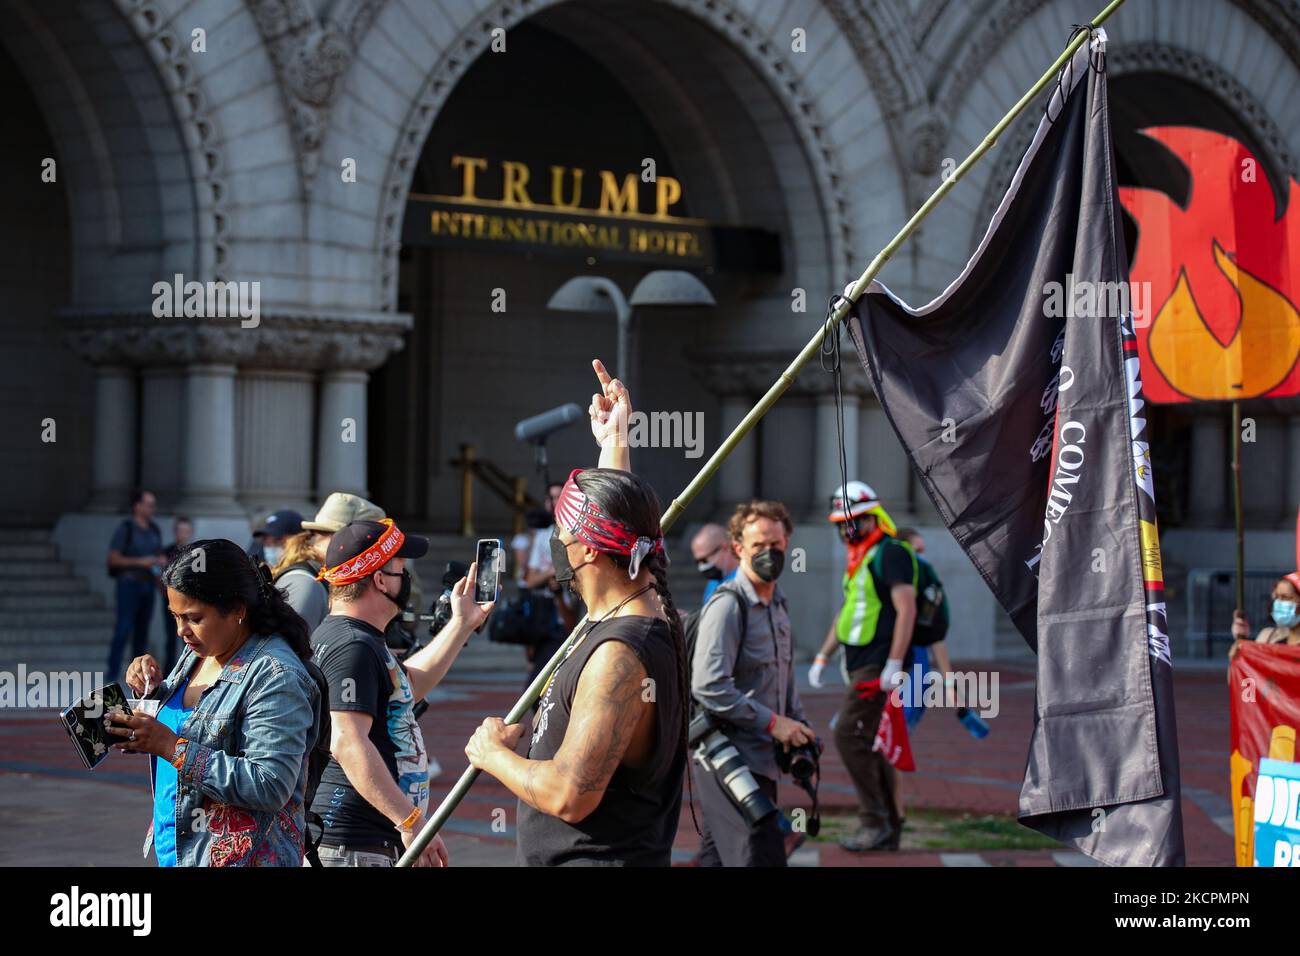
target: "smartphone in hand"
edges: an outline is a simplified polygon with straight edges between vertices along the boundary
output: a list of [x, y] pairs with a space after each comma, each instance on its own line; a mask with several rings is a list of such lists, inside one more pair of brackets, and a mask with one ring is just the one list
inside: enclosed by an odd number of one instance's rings
[[476, 553], [477, 575], [474, 599], [476, 603], [483, 604], [490, 603], [496, 600], [500, 592], [502, 578], [505, 572], [505, 553], [500, 539], [480, 539], [477, 544]]

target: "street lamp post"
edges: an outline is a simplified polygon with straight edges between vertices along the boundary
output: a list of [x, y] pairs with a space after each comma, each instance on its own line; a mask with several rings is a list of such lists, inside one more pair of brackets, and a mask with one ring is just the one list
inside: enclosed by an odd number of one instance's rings
[[547, 305], [550, 310], [606, 313], [613, 309], [617, 322], [617, 363], [615, 374], [628, 385], [634, 376], [636, 359], [635, 331], [632, 307], [712, 306], [717, 304], [707, 287], [691, 273], [679, 270], [654, 270], [642, 278], [634, 288], [629, 300], [612, 280], [601, 276], [580, 276], [569, 279], [552, 295]]

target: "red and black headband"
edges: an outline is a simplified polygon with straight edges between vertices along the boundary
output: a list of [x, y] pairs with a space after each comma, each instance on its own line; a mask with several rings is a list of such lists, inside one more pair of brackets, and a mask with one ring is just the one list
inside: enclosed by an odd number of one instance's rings
[[556, 525], [566, 530], [597, 551], [630, 557], [628, 570], [630, 578], [635, 578], [645, 557], [652, 553], [665, 553], [662, 534], [655, 538], [639, 535], [624, 523], [603, 513], [599, 506], [580, 490], [575, 479], [584, 469], [574, 469], [563, 487], [555, 508]]

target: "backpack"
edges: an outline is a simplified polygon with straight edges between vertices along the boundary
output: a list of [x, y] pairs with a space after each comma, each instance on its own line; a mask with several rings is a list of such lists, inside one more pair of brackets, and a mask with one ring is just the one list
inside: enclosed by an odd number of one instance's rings
[[[316, 738], [308, 754], [307, 777], [305, 784], [303, 801], [306, 827], [307, 832], [304, 837], [304, 853], [312, 867], [322, 867], [317, 850], [324, 836], [324, 822], [321, 816], [310, 809], [325, 770], [332, 758], [330, 743], [332, 730], [329, 706], [330, 699], [328, 684], [324, 674], [314, 662], [308, 660], [303, 663], [310, 676], [317, 686], [320, 694], [320, 715]], [[312, 827], [319, 827], [319, 835], [313, 836]]]
[[[747, 632], [748, 604], [744, 596], [733, 588], [729, 588], [725, 584], [719, 586], [701, 608], [686, 615], [683, 621], [683, 627], [686, 652], [686, 672], [689, 677], [693, 670], [693, 660], [700, 622], [704, 610], [722, 595], [728, 595], [734, 600], [740, 611], [741, 623], [740, 643], [743, 644]], [[690, 714], [694, 717], [697, 707], [693, 695], [689, 695]]]
[[277, 582], [283, 577], [293, 571], [300, 571], [307, 574], [315, 580], [325, 592], [328, 601], [329, 589], [325, 581], [317, 578], [317, 572], [311, 563], [304, 561], [296, 563], [285, 568], [273, 577], [273, 583]]
[[[129, 518], [123, 521], [127, 528], [125, 541], [121, 552], [124, 556], [131, 544], [135, 523], [134, 519]], [[129, 569], [113, 568], [106, 557], [106, 568], [108, 576], [116, 578]], [[158, 536], [160, 546], [162, 541], [161, 531], [156, 523], [151, 520], [149, 524], [149, 530]]]
[[943, 586], [932, 565], [918, 555], [917, 616], [913, 633], [912, 644], [919, 647], [927, 647], [945, 639], [950, 623], [949, 611]]
[[553, 634], [556, 629], [555, 597], [549, 591], [520, 587], [518, 593], [498, 605], [488, 619], [488, 635], [490, 642], [529, 646], [540, 644]]

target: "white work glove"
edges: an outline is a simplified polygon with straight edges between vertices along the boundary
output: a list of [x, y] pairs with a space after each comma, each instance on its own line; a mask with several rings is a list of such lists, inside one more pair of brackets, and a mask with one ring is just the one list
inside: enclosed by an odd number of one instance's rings
[[810, 668], [808, 675], [811, 686], [819, 689], [823, 687], [822, 675], [829, 659], [824, 655], [817, 654]]
[[880, 680], [881, 691], [889, 692], [902, 685], [907, 678], [903, 670], [903, 660], [889, 659], [886, 663], [881, 673]]

